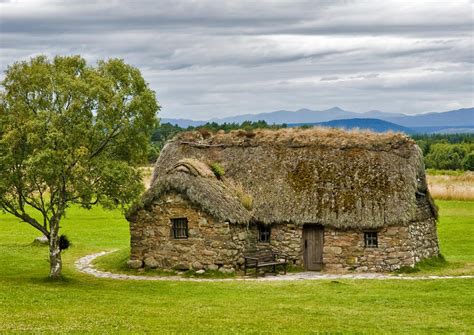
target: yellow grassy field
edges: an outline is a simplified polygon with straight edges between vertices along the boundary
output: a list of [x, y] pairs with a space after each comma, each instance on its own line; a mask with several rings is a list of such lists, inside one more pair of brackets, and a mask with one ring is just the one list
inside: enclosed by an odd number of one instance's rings
[[433, 198], [441, 200], [474, 200], [474, 172], [466, 172], [463, 174], [458, 176], [438, 175], [429, 175], [427, 176], [430, 192]]

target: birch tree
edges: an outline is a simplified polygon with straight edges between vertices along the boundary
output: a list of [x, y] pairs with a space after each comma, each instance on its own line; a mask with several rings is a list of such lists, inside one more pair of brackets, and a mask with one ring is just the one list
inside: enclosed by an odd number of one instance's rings
[[46, 236], [49, 242], [50, 278], [60, 278], [62, 268], [60, 234], [61, 221], [72, 204], [87, 208], [98, 204], [108, 208], [126, 207], [139, 196], [143, 188], [139, 171], [136, 167], [146, 161], [146, 157], [150, 135], [157, 123], [156, 114], [159, 108], [154, 92], [148, 87], [139, 70], [118, 59], [99, 61], [96, 66], [89, 66], [81, 56], [57, 57], [51, 60], [41, 55], [28, 61], [17, 62], [7, 68], [0, 92], [0, 208], [32, 226]]

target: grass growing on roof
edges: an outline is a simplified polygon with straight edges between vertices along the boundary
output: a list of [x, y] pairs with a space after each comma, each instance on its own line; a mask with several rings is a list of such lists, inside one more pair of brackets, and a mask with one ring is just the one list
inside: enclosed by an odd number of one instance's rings
[[[106, 280], [79, 273], [73, 268], [73, 262], [79, 257], [102, 250], [126, 249], [129, 243], [128, 225], [120, 212], [95, 209], [88, 211], [72, 208], [63, 224], [64, 232], [71, 239], [72, 245], [64, 254], [66, 280], [61, 283], [48, 281], [47, 247], [32, 247], [32, 240], [39, 235], [28, 226], [7, 215], [0, 216], [0, 332], [55, 333], [77, 332], [110, 333], [114, 332], [191, 333], [221, 334], [226, 333], [292, 333], [297, 334], [314, 332], [343, 333], [471, 333], [474, 326], [472, 315], [474, 304], [473, 280], [468, 279], [425, 281], [354, 281], [348, 280], [280, 282], [227, 282], [215, 283], [175, 282], [147, 282]], [[441, 214], [439, 232], [442, 251], [448, 263], [473, 263], [474, 225], [474, 202], [452, 202], [440, 201]]]
[[218, 179], [220, 179], [225, 175], [225, 171], [223, 167], [218, 163], [215, 162], [210, 164], [210, 167], [214, 174]]
[[243, 207], [247, 209], [247, 210], [251, 210], [252, 208], [253, 200], [252, 196], [247, 194], [243, 194], [241, 197], [241, 200]]

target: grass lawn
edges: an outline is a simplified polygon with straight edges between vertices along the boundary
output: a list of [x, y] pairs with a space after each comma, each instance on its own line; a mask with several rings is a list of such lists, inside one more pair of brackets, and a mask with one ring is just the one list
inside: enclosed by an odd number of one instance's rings
[[[206, 333], [300, 333], [323, 332], [360, 333], [474, 333], [474, 279], [414, 281], [358, 281], [234, 282], [198, 283], [194, 282], [131, 282], [99, 279], [76, 272], [72, 264], [78, 257], [94, 252], [116, 248], [123, 249], [128, 245], [128, 226], [120, 213], [95, 209], [91, 211], [71, 209], [63, 225], [63, 232], [67, 234], [74, 245], [64, 254], [66, 280], [59, 282], [47, 281], [48, 268], [46, 248], [32, 246], [31, 242], [38, 234], [31, 228], [8, 215], [0, 215], [0, 332], [84, 332], [107, 333], [117, 332]], [[421, 270], [445, 273], [471, 272], [474, 261], [474, 202], [439, 201], [441, 216], [439, 227], [441, 249], [449, 263], [443, 268]]]

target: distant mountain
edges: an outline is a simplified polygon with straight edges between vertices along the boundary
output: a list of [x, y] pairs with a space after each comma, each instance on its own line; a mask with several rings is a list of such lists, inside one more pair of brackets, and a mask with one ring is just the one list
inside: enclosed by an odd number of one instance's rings
[[256, 114], [248, 114], [222, 118], [214, 118], [209, 121], [216, 122], [220, 124], [225, 123], [241, 123], [245, 121], [256, 121], [263, 120], [270, 124], [295, 123], [315, 123], [341, 119], [360, 118], [380, 118], [380, 116], [400, 117], [405, 114], [395, 114], [385, 113], [378, 111], [371, 111], [364, 113], [357, 113], [344, 110], [338, 107], [334, 107], [326, 110], [318, 111], [307, 109], [300, 109], [296, 111], [292, 111], [282, 110], [273, 112]]
[[[338, 128], [347, 129], [367, 129], [376, 132], [389, 132], [387, 131], [401, 132], [409, 134], [414, 133], [412, 129], [405, 127], [386, 121], [378, 119], [366, 118], [355, 118], [351, 119], [334, 120], [326, 122], [316, 123], [310, 124], [326, 127]], [[303, 124], [289, 124], [289, 126], [300, 126]]]
[[312, 124], [337, 120], [360, 119], [377, 119], [387, 121], [397, 125], [409, 128], [420, 128], [414, 130], [428, 133], [435, 132], [443, 132], [443, 128], [450, 132], [458, 130], [464, 132], [474, 129], [474, 108], [469, 108], [437, 113], [431, 113], [412, 115], [407, 115], [399, 113], [385, 113], [381, 111], [374, 110], [363, 113], [357, 113], [344, 110], [338, 107], [334, 107], [326, 110], [318, 111], [307, 109], [300, 109], [296, 111], [290, 111], [282, 110], [273, 112], [256, 114], [248, 114], [222, 118], [214, 118], [208, 121], [198, 121], [182, 119], [162, 119], [160, 123], [167, 123], [176, 124], [181, 127], [196, 126], [202, 125], [207, 122], [228, 123], [241, 123], [245, 121], [256, 121], [263, 120], [270, 124]]
[[247, 114], [224, 118], [215, 118], [210, 120], [211, 122], [224, 123], [241, 123], [245, 121], [256, 121], [263, 120], [270, 124], [295, 123], [303, 123], [327, 121], [335, 119], [344, 119], [353, 117], [353, 113], [344, 110], [338, 107], [334, 107], [330, 109], [321, 111], [316, 111], [308, 109], [300, 109], [296, 111], [290, 111], [282, 110], [273, 112], [256, 114]]
[[466, 108], [462, 109], [438, 113], [431, 113], [412, 115], [408, 115], [393, 117], [392, 116], [380, 117], [382, 119], [408, 127], [432, 127], [465, 126], [474, 127], [474, 108]]

